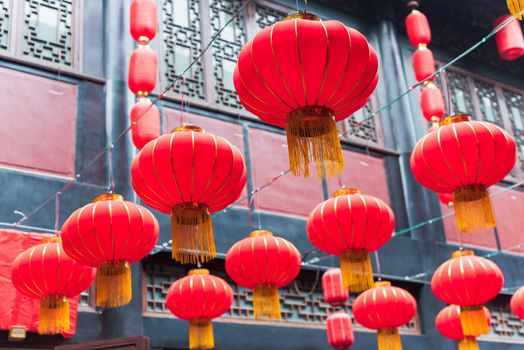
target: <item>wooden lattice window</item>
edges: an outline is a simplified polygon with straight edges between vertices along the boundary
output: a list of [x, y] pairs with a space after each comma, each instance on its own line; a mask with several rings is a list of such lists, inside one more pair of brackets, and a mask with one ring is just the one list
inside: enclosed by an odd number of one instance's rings
[[11, 8], [10, 0], [0, 0], [0, 49], [7, 50], [9, 46], [9, 37], [11, 17], [10, 6]]
[[505, 341], [524, 343], [524, 322], [517, 317], [511, 310], [509, 305], [510, 297], [505, 295], [501, 295], [486, 305], [490, 311], [491, 315], [491, 320], [490, 333], [484, 337], [486, 338], [504, 342]]

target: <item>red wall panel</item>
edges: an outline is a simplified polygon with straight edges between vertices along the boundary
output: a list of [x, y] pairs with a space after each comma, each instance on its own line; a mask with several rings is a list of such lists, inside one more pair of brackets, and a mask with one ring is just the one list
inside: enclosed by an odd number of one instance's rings
[[0, 67], [0, 94], [3, 98], [0, 113], [0, 149], [0, 166], [12, 167], [32, 171], [36, 171], [70, 177], [74, 176], [75, 164], [76, 124], [77, 104], [77, 86], [53, 80]]
[[[489, 191], [494, 195], [492, 198], [492, 203], [494, 208], [501, 247], [503, 250], [512, 247], [522, 244], [524, 244], [524, 236], [522, 233], [524, 226], [524, 195], [523, 191], [511, 190], [498, 195], [496, 194], [505, 188], [496, 186]], [[520, 248], [511, 251], [513, 252], [524, 253], [524, 248]]]

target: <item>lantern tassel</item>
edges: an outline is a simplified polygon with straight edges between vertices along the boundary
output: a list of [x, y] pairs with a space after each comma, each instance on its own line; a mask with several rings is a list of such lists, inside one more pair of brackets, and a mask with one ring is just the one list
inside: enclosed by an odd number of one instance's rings
[[281, 318], [280, 301], [277, 287], [273, 285], [263, 284], [254, 287], [253, 296], [254, 315], [255, 319], [260, 320], [280, 320]]
[[464, 339], [459, 341], [458, 348], [458, 350], [479, 350], [479, 346], [477, 340], [474, 338], [466, 338]]
[[401, 339], [397, 329], [393, 328], [394, 329], [386, 329], [378, 330], [378, 336], [377, 334], [378, 342], [378, 350], [402, 350]]
[[202, 319], [198, 318], [190, 320], [189, 333], [189, 337], [190, 349], [214, 349], [214, 343], [213, 330], [212, 323], [210, 319]]
[[523, 15], [518, 13], [524, 10], [524, 0], [507, 0], [507, 5], [509, 9], [511, 14], [513, 15], [520, 14], [516, 17], [520, 20], [522, 20], [523, 16]]
[[38, 330], [38, 334], [46, 334], [48, 335], [59, 334], [64, 331], [68, 331], [70, 328], [70, 313], [69, 304], [67, 298], [63, 296], [52, 295], [44, 297], [41, 301], [39, 317]]
[[487, 188], [481, 185], [462, 186], [455, 190], [453, 203], [454, 203], [456, 219], [459, 232], [467, 232], [471, 233], [492, 228], [495, 227], [495, 219]]
[[309, 167], [310, 161], [314, 161], [319, 175], [323, 178], [326, 176], [334, 176], [338, 174], [342, 171], [344, 163], [336, 122], [330, 110], [322, 107], [305, 107], [296, 110], [289, 114], [287, 120], [286, 129], [290, 166], [290, 170], [294, 175], [308, 177], [310, 176]]
[[131, 274], [131, 270], [128, 262], [124, 261], [116, 261], [100, 264], [98, 267], [96, 277], [96, 305], [100, 307], [106, 307], [108, 308], [121, 306], [127, 304], [131, 301], [132, 297]]
[[359, 292], [367, 290], [373, 287], [374, 283], [372, 267], [370, 257], [368, 253], [365, 249], [353, 249], [342, 252], [340, 256], [340, 263], [344, 287], [351, 292]]
[[202, 204], [194, 203], [184, 203], [173, 208], [171, 217], [172, 231], [172, 258], [183, 264], [192, 263], [192, 264], [203, 263], [211, 260], [216, 257], [216, 250], [214, 240], [210, 213], [208, 207]]
[[489, 326], [483, 306], [466, 306], [461, 308], [460, 317], [464, 335], [468, 337], [476, 337], [485, 334], [489, 333]]

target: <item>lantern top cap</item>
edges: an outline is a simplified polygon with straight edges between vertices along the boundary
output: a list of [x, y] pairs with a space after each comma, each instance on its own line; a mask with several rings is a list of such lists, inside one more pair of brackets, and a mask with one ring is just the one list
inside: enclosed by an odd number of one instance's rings
[[471, 120], [471, 116], [464, 114], [454, 114], [456, 115], [446, 117], [440, 121], [440, 126], [443, 126], [452, 124], [457, 123], [470, 121]]
[[272, 232], [265, 230], [256, 230], [252, 232], [251, 232], [249, 236], [250, 237], [260, 237], [267, 236], [265, 237], [272, 236], [273, 236]]
[[333, 196], [336, 197], [344, 195], [360, 194], [361, 193], [359, 189], [355, 188], [341, 188], [334, 193]]
[[318, 16], [314, 14], [305, 12], [296, 12], [298, 13], [294, 13], [284, 18], [282, 21], [286, 21], [294, 19], [300, 19], [316, 21], [321, 21], [321, 18]]
[[52, 236], [48, 237], [44, 237], [41, 242], [44, 243], [60, 243], [61, 241], [61, 237], [57, 236]]
[[208, 275], [210, 274], [208, 269], [205, 269], [199, 268], [197, 269], [193, 269], [188, 272], [188, 276], [195, 275]]
[[391, 282], [387, 281], [377, 281], [379, 282], [375, 282], [375, 287], [374, 285], [375, 289], [377, 287], [389, 287], [391, 286]]
[[113, 200], [117, 200], [121, 201], [125, 199], [124, 198], [122, 195], [113, 193], [105, 193], [98, 196], [93, 199], [93, 203], [96, 203], [102, 201]]
[[191, 131], [203, 133], [204, 131], [205, 130], [195, 125], [182, 125], [172, 130], [172, 133], [181, 132]]
[[473, 251], [471, 250], [458, 250], [454, 252], [453, 252], [451, 256], [453, 258], [455, 258], [465, 256], [473, 256], [475, 255]]

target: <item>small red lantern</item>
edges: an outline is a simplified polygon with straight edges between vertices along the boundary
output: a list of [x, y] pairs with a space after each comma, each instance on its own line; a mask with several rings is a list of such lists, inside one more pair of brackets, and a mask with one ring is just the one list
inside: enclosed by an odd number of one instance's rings
[[524, 287], [519, 288], [512, 297], [510, 303], [510, 305], [512, 312], [516, 314], [520, 319], [524, 319]]
[[301, 257], [299, 252], [291, 242], [279, 237], [274, 237], [271, 232], [264, 230], [258, 230], [251, 233], [249, 237], [234, 244], [229, 250], [226, 256], [225, 263], [227, 274], [240, 286], [253, 290], [254, 318], [276, 320], [281, 319], [280, 304], [278, 290], [289, 283], [300, 273]]
[[339, 268], [333, 268], [326, 271], [323, 275], [322, 280], [322, 284], [324, 299], [328, 304], [335, 307], [344, 305], [347, 300], [349, 296], [348, 290], [343, 286], [342, 273]]
[[157, 243], [159, 232], [158, 222], [151, 212], [144, 207], [128, 201], [124, 201], [122, 195], [112, 194], [102, 194], [94, 199], [93, 203], [88, 204], [72, 213], [63, 225], [61, 234], [64, 250], [74, 259], [88, 266], [98, 267], [96, 285], [96, 305], [103, 307], [114, 307], [126, 304], [131, 301], [131, 275], [130, 264], [137, 262], [149, 253]]
[[437, 123], [441, 119], [445, 112], [445, 105], [444, 98], [440, 89], [436, 85], [432, 83], [427, 83], [424, 87], [422, 91], [421, 98], [421, 109], [426, 120], [427, 120], [433, 123]]
[[260, 31], [241, 49], [234, 75], [234, 84], [239, 98], [244, 107], [267, 123], [286, 129], [291, 172], [296, 175], [309, 176], [309, 162], [315, 162], [318, 174], [332, 176], [342, 172], [343, 160], [336, 122], [345, 119], [362, 107], [376, 87], [378, 80], [378, 61], [376, 53], [361, 33], [337, 21], [321, 21], [315, 15], [299, 12]]
[[392, 236], [395, 225], [394, 213], [388, 205], [380, 199], [366, 195], [361, 195], [358, 189], [341, 189], [334, 194], [335, 197], [321, 203], [310, 213], [307, 222], [307, 233], [312, 244], [325, 253], [340, 256], [340, 263], [344, 287], [351, 292], [359, 292], [370, 288], [374, 285], [372, 267], [369, 252], [375, 251], [384, 245]]
[[160, 114], [157, 106], [151, 103], [150, 99], [143, 98], [133, 105], [130, 114], [132, 139], [135, 146], [139, 149], [143, 148], [148, 142], [155, 139], [160, 136]]
[[[418, 49], [413, 53], [412, 57], [414, 70], [416, 79], [420, 82], [424, 80], [436, 72], [435, 65], [434, 57], [432, 51], [425, 47], [423, 47]], [[434, 77], [427, 81], [432, 81], [436, 78]]]
[[424, 14], [417, 10], [413, 10], [406, 18], [405, 22], [409, 41], [414, 48], [419, 48], [421, 44], [426, 46], [430, 44], [431, 40], [431, 32], [427, 18]]
[[212, 319], [219, 317], [230, 309], [233, 302], [233, 292], [231, 288], [223, 279], [209, 274], [208, 269], [194, 269], [189, 272], [188, 276], [181, 278], [172, 284], [167, 293], [166, 300], [166, 304], [169, 310], [177, 317], [190, 322], [189, 331], [189, 349], [214, 349], [214, 343]]
[[484, 310], [483, 304], [496, 297], [501, 290], [504, 282], [504, 277], [501, 271], [496, 264], [489, 260], [481, 257], [474, 256], [473, 251], [467, 250], [460, 250], [452, 253], [452, 258], [438, 267], [433, 276], [431, 283], [433, 293], [441, 300], [446, 303], [459, 305], [461, 309], [461, 319], [462, 327], [465, 336], [472, 336], [476, 337], [489, 332], [489, 329]]
[[523, 16], [522, 11], [524, 11], [524, 0], [506, 0], [508, 8], [513, 16], [515, 16], [520, 20], [522, 20]]
[[41, 300], [38, 328], [38, 334], [59, 334], [70, 329], [70, 319], [68, 298], [72, 298], [89, 288], [95, 277], [95, 269], [78, 263], [66, 254], [62, 248], [59, 238], [44, 239], [43, 243], [32, 247], [19, 254], [12, 263], [12, 283], [20, 292], [29, 297]]
[[137, 42], [142, 45], [146, 44], [155, 37], [157, 30], [157, 10], [155, 0], [132, 0], [130, 8], [130, 29], [133, 39]]
[[[442, 336], [459, 342], [458, 346], [458, 350], [479, 350], [479, 346], [476, 337], [469, 336], [465, 336], [462, 330], [461, 315], [460, 305], [449, 305], [440, 311], [435, 320], [435, 326]], [[487, 320], [488, 328], [491, 324], [491, 315], [487, 308], [483, 308]]]
[[156, 52], [145, 46], [141, 46], [134, 50], [130, 58], [128, 77], [128, 81], [129, 89], [136, 95], [140, 97], [148, 96], [155, 87], [157, 76], [157, 56]]
[[470, 117], [465, 115], [454, 115], [441, 121], [441, 127], [436, 130], [425, 135], [417, 144], [411, 155], [411, 169], [418, 182], [424, 186], [438, 193], [454, 193], [454, 204], [458, 230], [462, 232], [474, 232], [494, 227], [495, 220], [487, 188], [502, 180], [512, 169], [516, 161], [516, 146], [515, 141], [509, 133], [497, 126], [488, 122], [470, 121]]
[[378, 331], [378, 350], [402, 350], [400, 335], [397, 328], [408, 323], [416, 315], [417, 305], [414, 297], [408, 292], [401, 288], [391, 286], [390, 282], [376, 282], [375, 287], [360, 294], [353, 303], [353, 313], [356, 321], [366, 328], [373, 329]]
[[326, 325], [329, 345], [336, 350], [346, 350], [350, 348], [354, 343], [354, 336], [351, 318], [347, 313], [343, 312], [335, 312], [328, 317], [326, 321]]
[[453, 206], [453, 193], [438, 193], [437, 195], [441, 203], [451, 207]]
[[240, 151], [225, 139], [206, 132], [196, 126], [183, 126], [176, 129], [170, 134], [166, 134], [145, 145], [132, 162], [131, 170], [132, 186], [139, 197], [148, 205], [162, 212], [171, 214], [173, 258], [183, 263], [208, 261], [216, 257], [216, 253], [211, 222], [211, 213], [224, 209], [238, 199], [246, 183], [247, 172], [243, 157]]
[[507, 15], [498, 18], [493, 24], [494, 29], [495, 28], [507, 20], [513, 18], [513, 20], [503, 28], [496, 33], [496, 41], [499, 54], [502, 60], [515, 60], [521, 57], [524, 53], [524, 38], [519, 20]]

